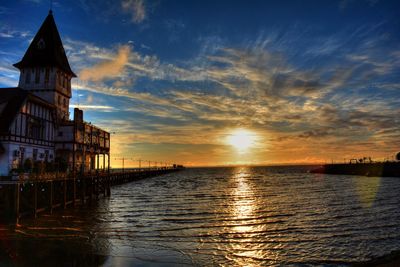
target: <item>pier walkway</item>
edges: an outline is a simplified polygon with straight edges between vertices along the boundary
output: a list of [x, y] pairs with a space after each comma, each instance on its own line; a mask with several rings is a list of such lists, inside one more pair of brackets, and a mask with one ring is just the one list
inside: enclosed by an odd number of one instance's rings
[[181, 168], [172, 168], [162, 167], [164, 168], [142, 169], [137, 169], [118, 171], [95, 172], [82, 175], [68, 176], [65, 174], [59, 174], [30, 176], [25, 179], [23, 175], [17, 180], [12, 180], [0, 181], [0, 217], [9, 221], [14, 221], [18, 224], [21, 218], [27, 216], [32, 216], [37, 217], [40, 212], [47, 212], [52, 213], [54, 209], [59, 208], [65, 209], [70, 206], [75, 207], [81, 205], [90, 204], [102, 197], [107, 197], [111, 196], [111, 186], [125, 183], [149, 177], [157, 176], [181, 170]]

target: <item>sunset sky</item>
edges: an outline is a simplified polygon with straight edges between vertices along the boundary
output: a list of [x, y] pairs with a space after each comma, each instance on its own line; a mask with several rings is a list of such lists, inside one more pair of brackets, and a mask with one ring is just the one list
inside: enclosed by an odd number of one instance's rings
[[[117, 168], [121, 163], [118, 157], [174, 162], [190, 166], [249, 164], [312, 163], [366, 156], [382, 160], [400, 150], [400, 1], [366, 0], [319, 1], [221, 1], [72, 0], [66, 1], [54, 0], [53, 13], [73, 70], [78, 76], [73, 82], [73, 97], [71, 101], [71, 113], [74, 107], [83, 108], [85, 120], [112, 132], [112, 165]], [[5, 0], [0, 2], [0, 87], [17, 86], [19, 73], [12, 65], [21, 59], [34, 35], [47, 15], [50, 5], [48, 0]], [[133, 166], [134, 160], [125, 163]]]

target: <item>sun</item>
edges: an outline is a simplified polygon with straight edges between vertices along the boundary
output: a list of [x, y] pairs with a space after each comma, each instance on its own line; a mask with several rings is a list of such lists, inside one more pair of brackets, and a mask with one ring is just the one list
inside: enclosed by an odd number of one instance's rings
[[248, 130], [242, 129], [237, 129], [228, 135], [227, 139], [227, 143], [232, 146], [240, 152], [245, 152], [249, 150], [254, 144], [256, 140], [256, 135], [252, 132]]

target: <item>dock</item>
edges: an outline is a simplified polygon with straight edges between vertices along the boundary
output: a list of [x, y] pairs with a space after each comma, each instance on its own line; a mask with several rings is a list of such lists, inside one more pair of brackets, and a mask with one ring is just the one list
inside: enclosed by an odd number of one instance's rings
[[146, 178], [167, 174], [181, 170], [181, 168], [165, 168], [145, 169], [137, 169], [126, 171], [119, 171], [113, 172], [109, 171], [103, 172], [95, 172], [82, 175], [67, 175], [62, 173], [50, 175], [43, 175], [31, 176], [26, 179], [22, 176], [17, 180], [6, 180], [0, 181], [0, 218], [4, 219], [11, 222], [19, 223], [21, 218], [29, 216], [37, 217], [41, 213], [47, 212], [51, 214], [56, 209], [66, 209], [88, 204], [89, 205], [96, 201], [101, 197], [111, 197], [111, 186], [127, 183]]
[[318, 168], [311, 171], [311, 173], [333, 174], [338, 175], [358, 175], [363, 176], [386, 177], [400, 177], [400, 162], [379, 162], [357, 163], [331, 164], [326, 164]]

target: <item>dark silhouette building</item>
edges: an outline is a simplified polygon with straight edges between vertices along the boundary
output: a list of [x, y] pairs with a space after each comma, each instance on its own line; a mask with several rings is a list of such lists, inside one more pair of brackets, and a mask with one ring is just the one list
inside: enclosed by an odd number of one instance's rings
[[109, 166], [110, 137], [109, 133], [83, 120], [83, 110], [74, 109], [74, 120], [69, 119], [69, 104], [72, 96], [71, 85], [71, 79], [76, 77], [69, 64], [52, 12], [51, 10], [39, 30], [34, 37], [21, 61], [13, 65], [20, 70], [19, 87], [11, 88], [0, 88], [0, 176], [6, 176], [14, 169], [20, 168], [28, 159], [32, 161], [52, 162], [57, 158], [65, 162], [69, 171], [90, 171], [100, 167], [104, 169]]

